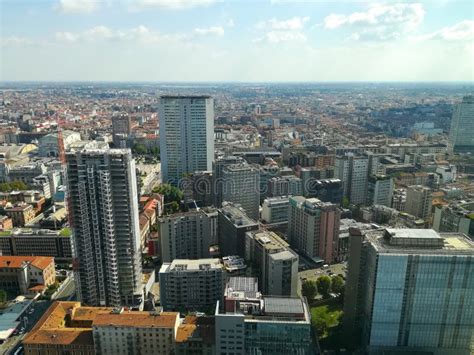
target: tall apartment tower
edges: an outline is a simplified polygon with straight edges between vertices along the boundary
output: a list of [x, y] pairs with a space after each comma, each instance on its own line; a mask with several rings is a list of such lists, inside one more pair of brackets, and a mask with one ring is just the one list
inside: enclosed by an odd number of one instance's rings
[[337, 205], [330, 203], [323, 202], [315, 198], [305, 198], [300, 196], [290, 197], [289, 205], [288, 222], [288, 238], [291, 246], [310, 258], [318, 260], [323, 260], [328, 263], [332, 263], [338, 261], [338, 245], [340, 221], [340, 211]]
[[259, 213], [260, 199], [259, 190], [260, 186], [259, 179], [260, 178], [259, 169], [249, 164], [244, 163], [242, 164], [235, 164], [224, 167], [222, 174], [223, 187], [222, 194], [222, 201], [232, 202], [241, 206], [249, 217], [255, 220], [259, 220]]
[[246, 233], [246, 260], [251, 261], [258, 271], [258, 278], [261, 291], [265, 294], [275, 296], [297, 296], [298, 278], [298, 267], [299, 257], [289, 246], [287, 242], [273, 232], [256, 230], [257, 231], [250, 231]]
[[394, 183], [393, 178], [385, 175], [371, 175], [368, 180], [367, 205], [383, 205], [391, 208], [394, 187]]
[[196, 171], [211, 171], [214, 154], [214, 103], [211, 96], [200, 96], [161, 96], [159, 105], [160, 135], [160, 155], [163, 181], [177, 186], [182, 177]]
[[244, 210], [239, 205], [235, 205], [229, 202], [225, 202], [222, 207], [218, 211], [218, 242], [222, 256], [238, 255], [243, 258], [245, 257], [245, 233], [252, 230], [257, 230], [259, 227], [258, 223], [254, 220], [248, 217]]
[[232, 156], [225, 156], [217, 159], [213, 164], [213, 183], [214, 199], [214, 203], [216, 207], [221, 207], [223, 200], [223, 192], [224, 188], [223, 175], [223, 169], [227, 166], [236, 164], [245, 163], [244, 159], [242, 157]]
[[348, 272], [346, 284], [343, 326], [346, 327], [345, 334], [360, 337], [369, 354], [393, 353], [389, 350], [402, 354], [452, 354], [466, 355], [474, 353], [474, 242], [464, 235], [459, 233], [439, 234], [429, 229], [395, 229], [373, 230], [362, 233], [357, 229], [350, 229]]
[[70, 215], [73, 232], [75, 278], [77, 290], [80, 300], [87, 305], [98, 306], [136, 305], [142, 302], [142, 276], [138, 208], [135, 162], [129, 149], [93, 150], [85, 150], [67, 153], [67, 173]]
[[455, 105], [451, 123], [449, 141], [451, 149], [455, 152], [469, 152], [474, 153], [474, 95], [464, 97], [461, 103]]
[[217, 211], [210, 208], [163, 216], [159, 220], [159, 224], [162, 262], [170, 262], [176, 259], [197, 259], [210, 257], [210, 246], [217, 243], [217, 221], [218, 215]]
[[362, 204], [366, 202], [369, 161], [367, 157], [356, 156], [349, 154], [351, 155], [340, 156], [336, 157], [335, 164], [335, 177], [341, 180], [343, 184], [343, 195], [349, 199], [350, 203], [355, 205]]
[[127, 141], [131, 133], [131, 120], [130, 116], [126, 113], [117, 113], [112, 116], [112, 129], [114, 148], [127, 148]]
[[407, 191], [405, 208], [405, 212], [406, 212], [421, 219], [427, 220], [431, 216], [432, 202], [432, 193], [430, 188], [424, 186], [418, 185], [408, 186]]

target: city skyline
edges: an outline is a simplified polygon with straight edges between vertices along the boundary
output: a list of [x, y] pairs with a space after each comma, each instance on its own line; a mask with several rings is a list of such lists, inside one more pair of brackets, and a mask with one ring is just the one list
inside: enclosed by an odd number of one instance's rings
[[245, 2], [202, 0], [180, 1], [147, 0], [127, 1], [45, 0], [40, 2], [22, 1], [2, 1], [1, 47], [3, 52], [0, 77], [2, 81], [70, 81], [221, 82], [315, 82], [388, 81], [469, 82], [474, 79], [471, 63], [474, 59], [474, 9], [468, 1], [421, 1], [417, 3], [381, 3], [345, 1], [337, 2], [258, 1], [250, 6]]

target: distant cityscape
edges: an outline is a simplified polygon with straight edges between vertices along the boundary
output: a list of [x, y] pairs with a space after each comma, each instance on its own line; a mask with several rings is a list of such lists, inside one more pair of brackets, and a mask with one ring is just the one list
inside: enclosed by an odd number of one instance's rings
[[171, 83], [4, 82], [0, 84], [0, 344], [1, 354], [181, 354], [226, 355], [401, 354], [474, 355], [474, 86], [470, 83]]

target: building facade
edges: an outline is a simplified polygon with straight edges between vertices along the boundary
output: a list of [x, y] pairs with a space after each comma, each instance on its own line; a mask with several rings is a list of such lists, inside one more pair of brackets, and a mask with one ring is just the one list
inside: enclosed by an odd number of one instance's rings
[[299, 259], [297, 254], [291, 249], [286, 241], [273, 232], [263, 231], [251, 231], [246, 233], [246, 260], [253, 262], [258, 271], [259, 289], [265, 294], [275, 296], [291, 296], [295, 297], [297, 295], [298, 279], [298, 267]]
[[164, 216], [158, 219], [160, 234], [162, 262], [170, 262], [175, 259], [192, 259], [209, 258], [210, 254], [209, 249], [211, 245], [217, 244], [217, 219], [218, 215], [217, 210], [212, 209], [202, 209], [198, 210]]
[[393, 178], [383, 175], [373, 175], [368, 178], [368, 182], [367, 205], [383, 205], [388, 207], [392, 207], [392, 200], [393, 196], [394, 184]]
[[336, 157], [335, 164], [335, 177], [341, 180], [343, 184], [343, 195], [349, 199], [350, 203], [356, 205], [365, 203], [366, 201], [369, 161], [367, 157], [350, 155]]
[[408, 353], [454, 354], [467, 355], [474, 351], [474, 262], [474, 243], [462, 234], [439, 234], [432, 230], [422, 229], [386, 229], [362, 233], [358, 230], [352, 230], [350, 235], [349, 262], [344, 309], [344, 325], [348, 335], [360, 336], [363, 344], [369, 353], [379, 353], [392, 350]]
[[338, 243], [340, 216], [341, 214], [337, 205], [321, 201], [314, 198], [307, 199], [300, 196], [290, 198], [289, 204], [288, 229], [288, 238], [291, 246], [308, 257], [316, 261], [324, 261], [327, 263], [332, 263], [338, 261]]
[[196, 312], [194, 311], [203, 312], [208, 311], [213, 308], [216, 302], [222, 300], [225, 280], [225, 272], [224, 267], [219, 259], [200, 259], [196, 260], [176, 259], [169, 263], [164, 263], [159, 272], [160, 294], [160, 299], [161, 305], [165, 311]]
[[138, 202], [135, 162], [129, 149], [85, 150], [67, 153], [67, 173], [70, 217], [72, 225], [75, 257], [73, 262], [77, 290], [80, 300], [88, 305], [115, 306], [123, 305], [136, 306], [142, 303], [142, 278]]
[[248, 217], [244, 210], [238, 205], [226, 202], [218, 211], [218, 242], [222, 256], [238, 255], [241, 257], [245, 257], [245, 234], [249, 231], [258, 229], [258, 223], [254, 220]]
[[199, 171], [211, 171], [214, 158], [214, 103], [212, 98], [208, 96], [161, 96], [159, 108], [160, 130], [160, 156], [163, 181], [178, 186], [179, 182], [185, 175]]
[[474, 96], [467, 96], [463, 98], [462, 102], [455, 105], [451, 122], [451, 126], [449, 140], [450, 148], [455, 152], [474, 152]]
[[406, 195], [405, 212], [410, 214], [421, 219], [425, 220], [429, 219], [432, 213], [432, 193], [430, 188], [418, 185], [409, 186], [406, 191]]

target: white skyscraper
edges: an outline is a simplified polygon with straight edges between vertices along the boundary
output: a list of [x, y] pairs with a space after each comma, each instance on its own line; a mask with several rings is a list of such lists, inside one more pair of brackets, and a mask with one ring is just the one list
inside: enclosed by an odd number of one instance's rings
[[451, 148], [456, 152], [474, 152], [474, 96], [465, 96], [460, 104], [455, 105], [453, 113], [449, 140]]
[[162, 175], [163, 181], [177, 186], [179, 181], [184, 175], [198, 171], [211, 171], [214, 154], [214, 106], [213, 99], [209, 96], [166, 96], [160, 97], [159, 113], [160, 129], [160, 151]]
[[87, 305], [100, 306], [139, 305], [142, 300], [142, 279], [136, 174], [135, 163], [129, 149], [107, 149], [84, 150], [67, 153], [67, 173], [70, 215], [73, 231], [74, 253], [74, 266], [76, 286], [80, 300]]
[[348, 155], [344, 156], [337, 156], [335, 162], [335, 177], [341, 180], [343, 184], [343, 195], [349, 199], [350, 203], [356, 205], [365, 203], [366, 201], [369, 161], [367, 157], [356, 156], [352, 155]]

